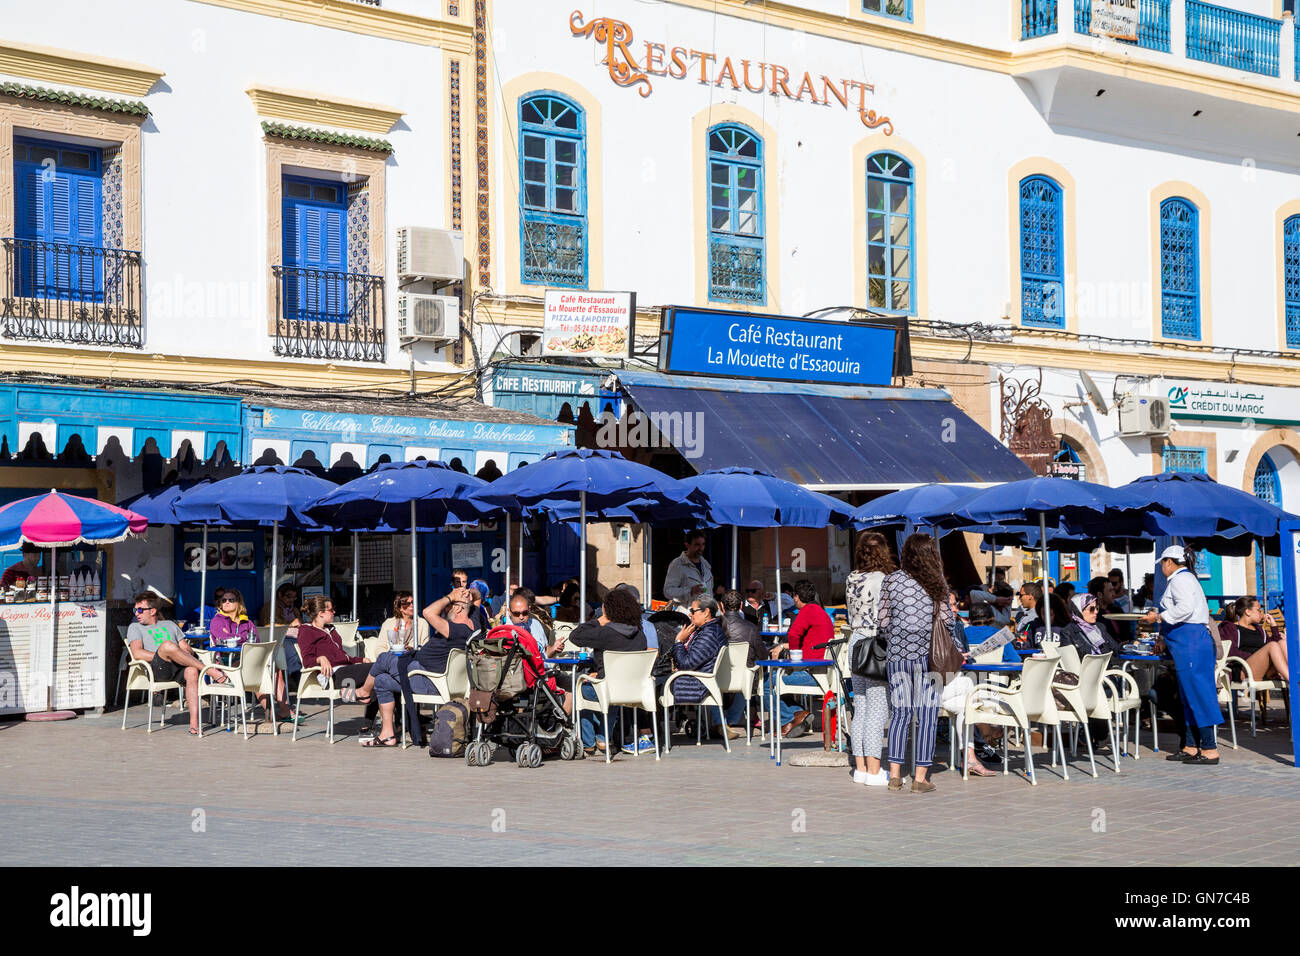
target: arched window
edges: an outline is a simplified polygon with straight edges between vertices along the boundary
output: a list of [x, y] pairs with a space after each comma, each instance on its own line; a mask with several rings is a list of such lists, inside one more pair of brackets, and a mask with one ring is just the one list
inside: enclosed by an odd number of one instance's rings
[[1021, 322], [1027, 326], [1064, 329], [1066, 322], [1064, 303], [1064, 256], [1062, 203], [1063, 191], [1055, 181], [1045, 176], [1031, 176], [1021, 180], [1019, 192], [1021, 289]]
[[892, 153], [874, 153], [867, 159], [867, 243], [868, 303], [869, 307], [915, 314], [915, 224], [914, 169], [907, 159]]
[[708, 134], [709, 198], [709, 298], [715, 300], [763, 304], [766, 300], [765, 277], [763, 187], [763, 141], [751, 130], [738, 124], [712, 127]]
[[1181, 197], [1164, 200], [1160, 207], [1160, 255], [1162, 335], [1167, 338], [1195, 340], [1200, 338], [1199, 263], [1199, 228], [1197, 207]]
[[1288, 218], [1284, 223], [1283, 234], [1284, 250], [1284, 297], [1286, 348], [1300, 348], [1300, 214]]
[[581, 288], [587, 286], [587, 248], [585, 140], [585, 116], [580, 106], [563, 96], [548, 92], [529, 95], [520, 100], [521, 276], [522, 283]]
[[[1261, 459], [1256, 469], [1253, 481], [1253, 491], [1257, 497], [1277, 507], [1282, 508], [1281, 485], [1277, 468], [1271, 457], [1266, 453]], [[1265, 591], [1279, 591], [1282, 587], [1280, 558], [1267, 557], [1260, 548], [1256, 545], [1256, 594], [1265, 602]]]

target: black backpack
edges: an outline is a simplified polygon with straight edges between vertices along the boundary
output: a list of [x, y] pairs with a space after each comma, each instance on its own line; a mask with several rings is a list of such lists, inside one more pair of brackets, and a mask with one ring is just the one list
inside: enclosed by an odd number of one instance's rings
[[659, 647], [659, 653], [651, 672], [652, 678], [665, 677], [673, 672], [673, 658], [672, 654], [677, 634], [689, 621], [689, 617], [674, 610], [664, 610], [651, 615], [648, 619], [655, 629]]
[[435, 714], [429, 737], [429, 753], [431, 757], [462, 757], [467, 741], [471, 714], [464, 700], [455, 699], [439, 707]]

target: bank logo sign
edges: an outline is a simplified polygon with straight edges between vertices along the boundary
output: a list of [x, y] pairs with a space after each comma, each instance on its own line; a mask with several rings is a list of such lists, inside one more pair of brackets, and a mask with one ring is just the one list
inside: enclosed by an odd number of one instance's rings
[[1300, 423], [1300, 395], [1293, 389], [1269, 386], [1216, 382], [1177, 381], [1168, 383], [1167, 392], [1172, 418], [1179, 419], [1231, 422], [1242, 424], [1273, 424], [1290, 425]]
[[890, 327], [676, 307], [664, 309], [658, 366], [661, 371], [723, 377], [851, 385], [892, 385], [897, 330]]

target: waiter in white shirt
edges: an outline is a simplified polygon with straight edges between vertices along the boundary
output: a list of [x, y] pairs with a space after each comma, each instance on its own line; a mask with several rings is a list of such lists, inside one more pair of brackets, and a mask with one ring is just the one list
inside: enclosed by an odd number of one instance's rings
[[1214, 729], [1222, 720], [1215, 679], [1216, 654], [1208, 627], [1209, 617], [1208, 604], [1196, 575], [1192, 570], [1196, 559], [1177, 544], [1165, 549], [1160, 558], [1160, 568], [1168, 580], [1158, 611], [1150, 611], [1145, 618], [1147, 624], [1159, 623], [1164, 642], [1175, 664], [1177, 681], [1185, 715], [1185, 745], [1181, 751], [1169, 755], [1167, 759], [1193, 765], [1217, 765], [1219, 761]]
[[684, 552], [668, 564], [663, 587], [665, 598], [682, 608], [689, 607], [692, 599], [702, 594], [712, 595], [714, 585], [712, 572], [708, 561], [703, 556], [706, 538], [704, 531], [693, 531], [687, 533], [684, 543]]

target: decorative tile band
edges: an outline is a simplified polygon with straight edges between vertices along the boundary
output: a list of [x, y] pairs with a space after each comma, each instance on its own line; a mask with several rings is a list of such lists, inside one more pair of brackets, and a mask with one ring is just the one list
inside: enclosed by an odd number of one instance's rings
[[459, 61], [452, 59], [449, 66], [450, 126], [451, 209], [452, 228], [459, 230], [463, 228], [462, 186], [462, 134], [461, 111], [461, 65]]
[[111, 113], [122, 113], [144, 117], [149, 115], [149, 109], [145, 103], [140, 101], [119, 100], [54, 90], [42, 87], [31, 86], [10, 82], [0, 83], [0, 95], [11, 97], [85, 108]]
[[331, 145], [345, 146], [370, 151], [388, 153], [393, 152], [393, 146], [388, 141], [295, 126], [264, 120], [261, 125], [265, 135], [292, 140], [314, 142]]
[[479, 284], [485, 290], [491, 288], [490, 204], [489, 179], [490, 173], [487, 125], [486, 0], [475, 0], [475, 71], [477, 206], [477, 251]]

